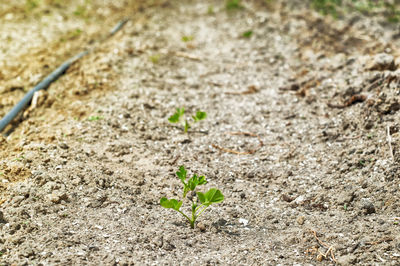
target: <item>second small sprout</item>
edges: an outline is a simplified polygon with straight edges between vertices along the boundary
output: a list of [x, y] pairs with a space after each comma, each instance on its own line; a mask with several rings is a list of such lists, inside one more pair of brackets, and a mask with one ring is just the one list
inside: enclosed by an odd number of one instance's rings
[[[186, 110], [182, 107], [183, 108], [177, 108], [175, 113], [167, 119], [171, 123], [177, 123], [181, 122], [184, 127], [184, 131], [186, 134], [191, 127], [191, 124], [189, 123], [187, 119], [183, 119], [185, 111]], [[192, 115], [193, 122], [196, 123], [200, 121], [205, 119], [207, 116], [206, 112], [201, 111], [197, 111], [195, 115]]]

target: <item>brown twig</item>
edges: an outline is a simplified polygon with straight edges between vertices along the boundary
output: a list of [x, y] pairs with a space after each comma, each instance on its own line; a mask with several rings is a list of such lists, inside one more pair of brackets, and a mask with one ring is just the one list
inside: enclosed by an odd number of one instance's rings
[[175, 52], [175, 54], [176, 56], [185, 58], [196, 61], [200, 61], [203, 60], [199, 57], [195, 55], [183, 52], [180, 52], [179, 51]]
[[175, 165], [175, 164], [178, 160], [180, 157], [179, 153], [175, 158], [170, 164], [171, 165]]
[[317, 260], [322, 261], [322, 259], [327, 259], [327, 256], [330, 255], [331, 260], [333, 260], [336, 264], [337, 262], [334, 253], [335, 249], [333, 245], [328, 245], [322, 241], [317, 237], [317, 232], [311, 229], [310, 230], [313, 234], [319, 245], [325, 248], [327, 248], [327, 250], [325, 253], [321, 252], [318, 248], [319, 255], [317, 255]]
[[225, 92], [225, 94], [234, 95], [244, 95], [251, 94], [259, 92], [258, 91], [257, 87], [254, 85], [252, 85], [248, 87], [247, 90], [240, 92]]
[[391, 142], [392, 144], [392, 139], [390, 133], [390, 128], [388, 124], [387, 127], [387, 140], [389, 145], [389, 149], [392, 160], [393, 161], [394, 161], [394, 157], [392, 145]]
[[388, 242], [393, 241], [393, 238], [389, 237], [385, 237], [385, 238], [375, 241], [367, 242], [364, 244], [371, 245], [376, 245], [384, 242]]
[[240, 135], [244, 136], [255, 137], [258, 139], [259, 143], [258, 147], [255, 149], [243, 152], [230, 149], [222, 147], [218, 145], [214, 144], [211, 146], [222, 151], [229, 153], [240, 155], [246, 155], [253, 154], [259, 150], [263, 145], [263, 143], [259, 135], [253, 133], [247, 132], [226, 132], [226, 134], [233, 135]]
[[335, 108], [339, 108], [341, 109], [349, 106], [356, 103], [360, 102], [364, 102], [368, 97], [365, 95], [361, 94], [358, 94], [354, 95], [349, 99], [344, 102], [344, 104], [335, 104], [327, 103], [328, 107]]
[[345, 136], [341, 138], [336, 140], [338, 142], [342, 142], [347, 140], [351, 140], [358, 139], [362, 137], [362, 135], [357, 135], [359, 136]]

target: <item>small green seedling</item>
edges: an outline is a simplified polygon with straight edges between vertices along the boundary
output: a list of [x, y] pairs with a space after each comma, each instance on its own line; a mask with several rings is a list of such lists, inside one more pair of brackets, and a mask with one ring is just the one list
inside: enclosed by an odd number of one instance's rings
[[253, 32], [252, 30], [249, 30], [245, 32], [241, 35], [245, 38], [250, 38], [252, 36]]
[[229, 10], [233, 10], [242, 8], [241, 1], [242, 0], [227, 0], [226, 3], [226, 9]]
[[91, 116], [87, 119], [90, 121], [97, 121], [103, 119], [103, 117], [101, 116]]
[[12, 161], [23, 161], [25, 159], [24, 154], [21, 154], [20, 156], [13, 159]]
[[31, 11], [36, 8], [39, 7], [39, 1], [35, 0], [26, 0], [25, 2], [25, 6], [27, 11]]
[[194, 38], [194, 36], [188, 35], [184, 35], [186, 36], [182, 36], [182, 41], [185, 42], [189, 42], [193, 40]]
[[[183, 118], [184, 116], [185, 111], [184, 108], [177, 108], [175, 113], [167, 119], [171, 123], [182, 123], [182, 124], [184, 127], [184, 131], [186, 134], [191, 127], [191, 125], [188, 121], [188, 120]], [[195, 115], [192, 116], [193, 121], [196, 123], [200, 121], [205, 119], [207, 116], [206, 112], [201, 111], [197, 111]]]
[[159, 54], [155, 54], [150, 56], [149, 57], [150, 61], [154, 64], [157, 64], [158, 63], [160, 59], [160, 55]]
[[210, 15], [214, 14], [214, 8], [211, 4], [209, 7], [208, 5], [208, 10], [207, 11], [208, 15]]
[[85, 17], [87, 13], [87, 9], [86, 6], [83, 5], [79, 5], [79, 7], [78, 5], [73, 13], [76, 16], [81, 17]]
[[316, 10], [320, 12], [324, 15], [330, 15], [334, 17], [335, 18], [337, 18], [339, 14], [338, 9], [342, 4], [342, 0], [312, 0], [311, 3], [312, 7]]
[[[181, 181], [183, 185], [183, 196], [181, 201], [174, 199], [161, 198], [160, 203], [162, 207], [169, 209], [173, 209], [181, 214], [189, 221], [191, 228], [194, 228], [197, 218], [212, 204], [221, 202], [225, 199], [221, 191], [215, 188], [211, 188], [205, 193], [200, 192], [196, 192], [196, 187], [200, 185], [206, 184], [207, 182], [204, 176], [199, 176], [195, 174], [189, 179], [187, 181], [187, 171], [184, 166], [180, 166], [179, 171], [176, 172], [176, 174]], [[192, 213], [190, 217], [181, 211], [180, 209], [187, 195], [192, 204], [191, 207]], [[189, 197], [187, 193], [192, 192]]]

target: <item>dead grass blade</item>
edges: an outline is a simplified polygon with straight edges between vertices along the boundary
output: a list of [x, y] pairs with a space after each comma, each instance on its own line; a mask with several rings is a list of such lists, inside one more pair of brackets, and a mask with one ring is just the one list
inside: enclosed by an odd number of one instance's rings
[[234, 95], [242, 95], [253, 94], [258, 92], [258, 88], [254, 85], [249, 85], [251, 86], [248, 86], [247, 90], [239, 92], [225, 92], [225, 94]]
[[387, 140], [389, 147], [390, 154], [392, 159], [393, 162], [394, 160], [394, 156], [392, 144], [392, 140], [390, 132], [390, 127], [391, 126], [387, 125]]
[[[322, 252], [319, 248], [314, 248], [310, 251], [317, 251], [318, 253], [317, 257], [316, 257], [318, 261], [321, 261], [325, 259], [330, 259], [334, 262], [337, 263], [334, 253], [335, 249], [333, 245], [328, 245], [318, 238], [317, 233], [315, 230], [310, 229], [310, 230], [313, 234], [319, 245], [324, 248], [327, 249], [326, 252]], [[309, 250], [306, 251], [309, 252]], [[312, 252], [315, 253], [317, 252]]]
[[256, 152], [264, 145], [259, 135], [253, 133], [247, 132], [227, 132], [224, 134], [235, 135], [240, 135], [250, 137], [255, 137], [258, 139], [259, 143], [258, 148], [243, 152], [230, 149], [222, 147], [218, 145], [214, 144], [212, 144], [212, 148], [213, 147], [227, 153], [230, 153], [240, 155], [248, 155], [253, 154]]

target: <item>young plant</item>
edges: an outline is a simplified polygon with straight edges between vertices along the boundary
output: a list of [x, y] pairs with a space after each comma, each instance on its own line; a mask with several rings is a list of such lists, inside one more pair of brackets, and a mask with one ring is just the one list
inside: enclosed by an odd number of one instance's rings
[[157, 64], [160, 60], [160, 56], [159, 54], [156, 54], [149, 56], [150, 61], [154, 64]]
[[[185, 111], [184, 108], [177, 108], [175, 113], [167, 119], [171, 123], [180, 123], [182, 124], [184, 128], [184, 131], [186, 134], [191, 127], [191, 124], [189, 123], [187, 119], [184, 119], [184, 115]], [[192, 116], [193, 122], [196, 123], [200, 121], [205, 119], [207, 116], [206, 112], [201, 111], [197, 111], [195, 115]]]
[[342, 0], [312, 0], [311, 3], [313, 8], [320, 12], [324, 15], [330, 15], [334, 17], [335, 18], [337, 18], [339, 14], [338, 8], [341, 6], [342, 6]]
[[253, 31], [251, 30], [249, 30], [245, 32], [241, 35], [245, 38], [249, 38], [253, 35]]
[[[195, 174], [189, 179], [187, 181], [187, 171], [184, 166], [180, 166], [179, 171], [176, 172], [176, 174], [181, 181], [183, 185], [183, 195], [181, 201], [174, 199], [161, 198], [160, 203], [161, 206], [168, 209], [173, 209], [181, 214], [189, 221], [191, 228], [194, 228], [197, 218], [212, 204], [221, 202], [225, 199], [221, 191], [215, 188], [211, 188], [205, 193], [200, 192], [196, 192], [197, 186], [202, 185], [207, 183], [207, 182], [204, 176], [199, 176]], [[192, 209], [191, 217], [182, 212], [180, 209], [183, 203], [183, 200], [187, 197], [191, 202], [191, 211]], [[187, 194], [191, 191], [190, 195]]]
[[35, 0], [26, 0], [25, 3], [26, 11], [29, 11], [27, 12], [31, 11], [36, 8], [39, 7], [39, 1]]
[[241, 1], [242, 0], [226, 0], [226, 9], [229, 10], [234, 10], [242, 8]]
[[88, 116], [88, 121], [97, 121], [103, 119], [103, 117], [101, 116], [90, 116], [89, 118]]
[[188, 35], [184, 35], [186, 36], [182, 36], [182, 41], [185, 42], [189, 42], [193, 40], [194, 38], [194, 36]]

